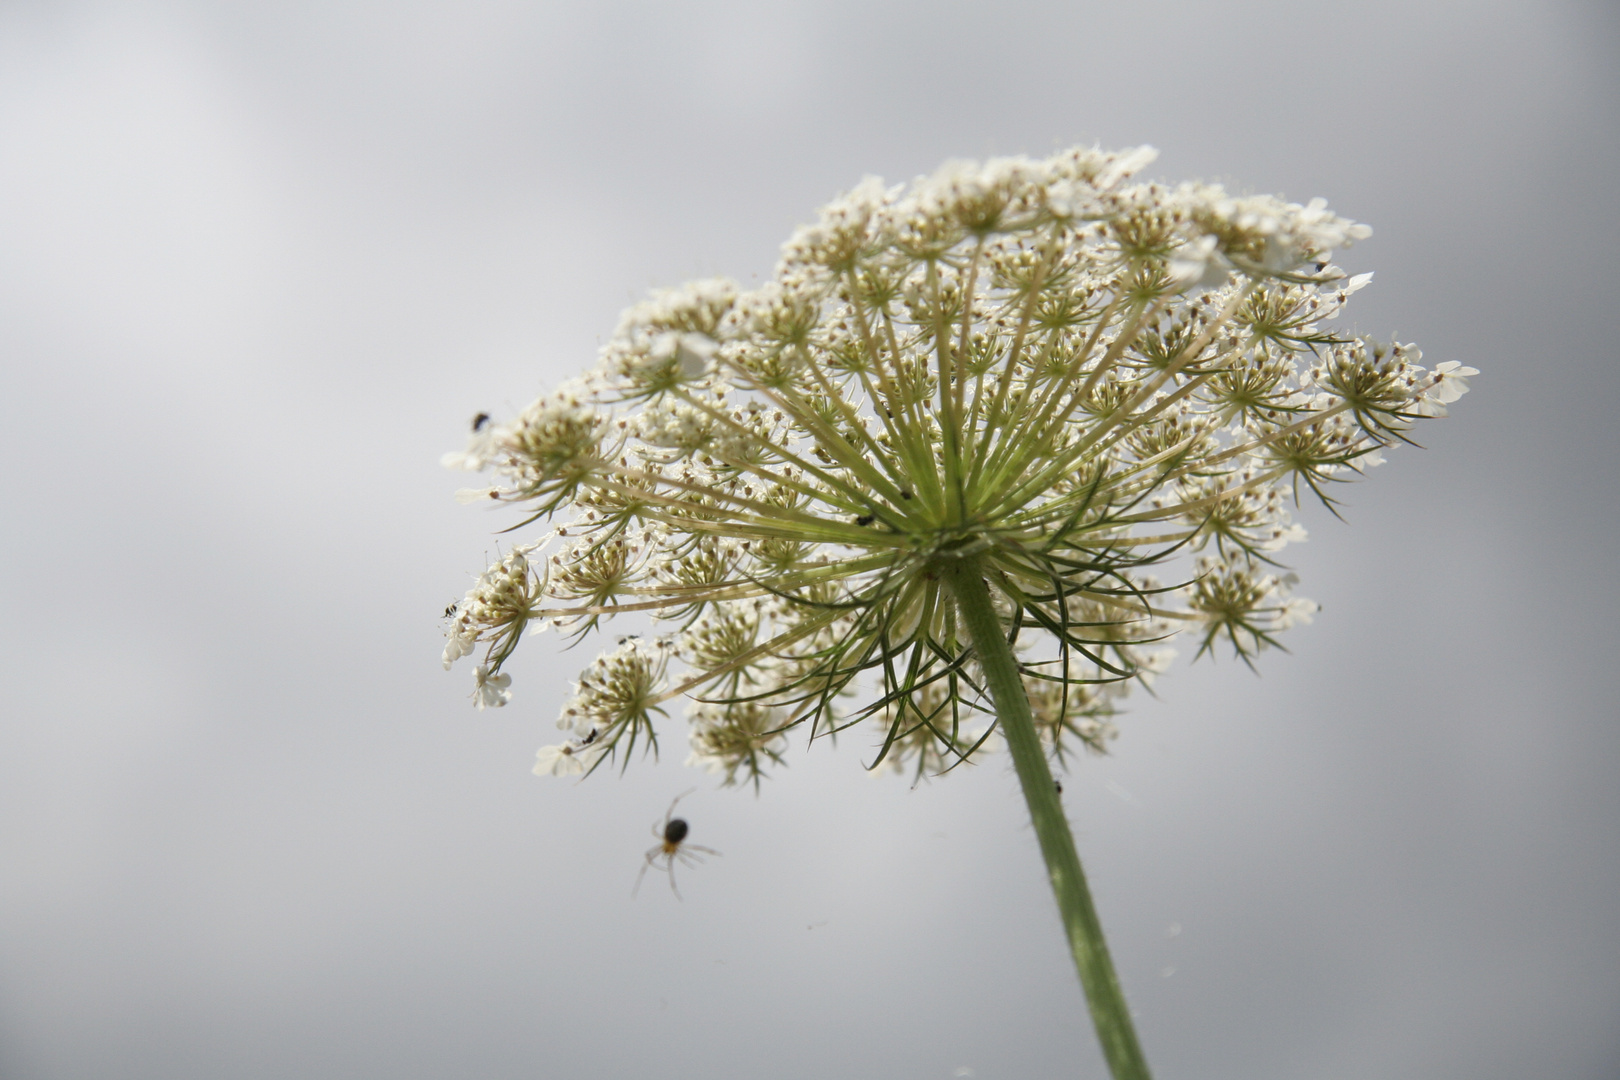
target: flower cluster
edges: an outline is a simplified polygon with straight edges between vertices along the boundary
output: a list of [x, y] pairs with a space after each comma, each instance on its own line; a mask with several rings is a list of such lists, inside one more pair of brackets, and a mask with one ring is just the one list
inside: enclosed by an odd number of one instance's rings
[[629, 310], [594, 368], [502, 424], [484, 424], [447, 464], [487, 472], [492, 482], [467, 498], [515, 504], [552, 531], [493, 564], [452, 612], [445, 664], [486, 645], [474, 697], [481, 708], [509, 698], [503, 665], [527, 627], [586, 634], [607, 617], [641, 612], [664, 633], [624, 639], [582, 673], [560, 722], [570, 741], [542, 749], [537, 772], [582, 772], [655, 737], [663, 702], [688, 694], [692, 759], [743, 783], [781, 760], [788, 729], [807, 723], [812, 737], [867, 722], [879, 728], [872, 764], [936, 774], [981, 752], [994, 725], [980, 670], [942, 571], [975, 559], [1018, 654], [1027, 694], [1051, 752], [1106, 748], [1119, 696], [1164, 668], [1166, 640], [1186, 629], [1249, 660], [1315, 607], [1291, 596], [1293, 576], [1275, 572], [1274, 553], [1304, 536], [1289, 507], [1361, 473], [1421, 420], [1444, 415], [1476, 372], [1451, 362], [1425, 371], [1417, 348], [1343, 335], [1328, 326], [1371, 275], [1347, 277], [1330, 257], [1371, 231], [1312, 203], [1230, 195], [1217, 185], [1133, 182], [1151, 150], [1118, 154], [1078, 148], [1041, 161], [1017, 158], [953, 165], [904, 189], [866, 180], [789, 239], [772, 279], [753, 291], [709, 280], [659, 294]]

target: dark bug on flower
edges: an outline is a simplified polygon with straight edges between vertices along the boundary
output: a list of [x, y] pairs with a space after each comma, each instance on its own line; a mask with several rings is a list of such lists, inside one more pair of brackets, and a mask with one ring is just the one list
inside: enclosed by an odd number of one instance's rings
[[672, 890], [678, 899], [682, 899], [675, 881], [674, 868], [677, 862], [692, 868], [702, 862], [702, 855], [720, 856], [719, 851], [685, 842], [690, 830], [686, 820], [672, 816], [679, 801], [697, 789], [692, 789], [674, 798], [661, 823], [656, 821], [652, 827], [653, 834], [660, 842], [645, 852], [644, 863], [638, 874], [632, 896], [636, 896], [648, 867], [666, 872]]
[[483, 427], [488, 424], [491, 418], [489, 414], [485, 412], [479, 412], [474, 417], [471, 424], [472, 431], [476, 433], [482, 430]]

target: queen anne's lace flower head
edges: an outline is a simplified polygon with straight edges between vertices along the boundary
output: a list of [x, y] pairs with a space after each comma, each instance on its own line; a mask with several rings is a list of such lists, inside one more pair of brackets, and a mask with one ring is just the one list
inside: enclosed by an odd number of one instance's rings
[[661, 293], [627, 311], [595, 368], [501, 424], [484, 425], [445, 463], [491, 475], [469, 498], [517, 505], [553, 530], [538, 544], [510, 549], [451, 611], [445, 665], [484, 647], [474, 698], [481, 708], [510, 698], [502, 665], [529, 626], [588, 633], [607, 617], [639, 612], [663, 623], [663, 637], [626, 637], [582, 672], [559, 722], [571, 740], [541, 750], [537, 773], [580, 773], [655, 737], [665, 701], [688, 694], [692, 761], [741, 783], [781, 760], [788, 730], [808, 723], [812, 735], [864, 723], [877, 726], [871, 765], [938, 773], [989, 748], [994, 729], [981, 674], [941, 571], [966, 556], [978, 560], [1022, 665], [1025, 688], [1050, 751], [1107, 749], [1121, 696], [1164, 669], [1175, 633], [1195, 632], [1201, 653], [1223, 644], [1248, 662], [1314, 609], [1272, 559], [1305, 532], [1290, 517], [1303, 492], [1331, 502], [1331, 486], [1365, 472], [1421, 420], [1443, 415], [1478, 372], [1450, 361], [1426, 371], [1416, 347], [1343, 335], [1330, 325], [1371, 274], [1347, 277], [1330, 258], [1371, 231], [1314, 201], [1231, 195], [1215, 184], [1168, 186], [1131, 179], [1154, 155], [1147, 147], [1120, 154], [1078, 148], [1047, 158], [951, 164], [903, 189], [868, 178], [791, 236], [771, 279], [753, 291], [712, 279]]

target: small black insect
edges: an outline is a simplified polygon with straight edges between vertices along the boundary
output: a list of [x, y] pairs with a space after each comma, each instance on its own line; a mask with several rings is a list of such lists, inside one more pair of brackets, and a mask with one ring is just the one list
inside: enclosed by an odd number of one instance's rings
[[906, 490], [902, 489], [899, 493], [904, 500], [909, 500], [913, 497], [911, 492]]
[[588, 734], [579, 744], [581, 748], [592, 745], [599, 735], [598, 729], [593, 728]]
[[445, 608], [443, 615], [444, 618], [450, 618], [454, 616], [458, 608], [459, 602], [453, 602]]
[[652, 827], [653, 835], [661, 841], [646, 852], [644, 864], [639, 873], [631, 896], [636, 896], [648, 867], [662, 870], [668, 874], [671, 888], [678, 899], [682, 899], [675, 882], [674, 867], [677, 861], [692, 868], [702, 862], [699, 853], [717, 856], [722, 854], [706, 847], [685, 843], [690, 828], [684, 819], [673, 817], [674, 810], [679, 801], [697, 789], [691, 789], [673, 800], [661, 823], [655, 822]]
[[854, 523], [858, 526], [864, 527], [869, 526], [875, 521], [875, 515], [861, 515], [856, 518]]
[[1054, 788], [1057, 795], [1061, 796], [1063, 792], [1062, 780], [1054, 779]]
[[489, 414], [485, 412], [479, 412], [474, 416], [471, 426], [474, 433], [479, 432], [489, 422], [491, 418]]

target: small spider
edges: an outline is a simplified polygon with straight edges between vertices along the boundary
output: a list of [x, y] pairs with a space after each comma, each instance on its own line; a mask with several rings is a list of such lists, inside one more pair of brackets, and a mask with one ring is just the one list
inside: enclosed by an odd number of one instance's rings
[[678, 899], [682, 899], [675, 882], [674, 867], [677, 861], [690, 867], [698, 865], [702, 860], [699, 853], [716, 856], [722, 854], [712, 849], [684, 842], [690, 828], [684, 819], [673, 817], [674, 809], [681, 799], [694, 792], [695, 788], [675, 797], [661, 823], [655, 822], [652, 826], [653, 835], [661, 841], [645, 853], [645, 862], [638, 874], [632, 896], [636, 896], [648, 867], [667, 872], [672, 891]]

